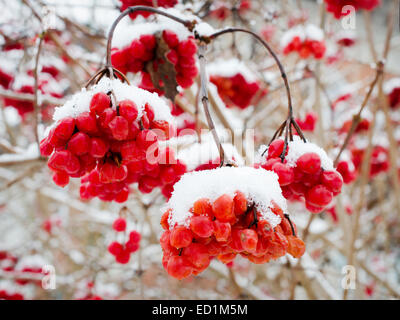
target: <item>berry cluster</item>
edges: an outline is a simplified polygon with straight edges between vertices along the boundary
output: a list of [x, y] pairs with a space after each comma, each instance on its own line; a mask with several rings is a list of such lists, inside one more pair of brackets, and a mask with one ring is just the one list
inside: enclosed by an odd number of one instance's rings
[[288, 31], [283, 35], [281, 42], [281, 46], [283, 49], [283, 54], [287, 55], [293, 52], [297, 52], [301, 59], [306, 59], [312, 56], [316, 59], [320, 59], [324, 57], [326, 49], [322, 31], [317, 27], [313, 25], [308, 25], [305, 27], [299, 26]]
[[[114, 48], [111, 57], [113, 66], [124, 73], [131, 72], [135, 73], [142, 72], [142, 80], [141, 87], [147, 90], [162, 93], [164, 84], [162, 79], [157, 83], [153, 83], [150, 73], [150, 69], [160, 74], [160, 66], [168, 62], [172, 64], [176, 74], [175, 79], [177, 84], [184, 88], [190, 87], [193, 83], [194, 79], [198, 72], [196, 65], [195, 55], [197, 51], [197, 46], [192, 35], [183, 40], [178, 37], [176, 32], [169, 30], [163, 30], [162, 33], [150, 34], [141, 35], [139, 39], [134, 39], [129, 45], [122, 48]], [[163, 55], [157, 54], [157, 49], [163, 47], [161, 42], [167, 46], [167, 52]], [[169, 74], [161, 74], [161, 78], [168, 79]]]
[[[122, 3], [120, 8], [121, 12], [132, 6], [145, 6], [154, 7], [154, 4], [156, 4], [155, 8], [156, 7], [169, 8], [174, 6], [179, 2], [176, 0], [157, 0], [156, 2], [152, 0], [118, 0]], [[140, 15], [144, 17], [147, 17], [153, 14], [153, 13], [145, 11], [139, 11], [130, 14], [131, 19], [135, 19], [138, 15]]]
[[254, 263], [261, 264], [280, 257], [288, 253], [297, 258], [304, 253], [305, 247], [302, 240], [293, 235], [291, 225], [285, 217], [280, 207], [273, 203], [270, 209], [274, 214], [280, 217], [281, 223], [274, 228], [270, 224], [247, 198], [242, 192], [236, 191], [234, 198], [225, 193], [212, 202], [205, 198], [197, 200], [191, 209], [192, 214], [188, 227], [181, 225], [169, 225], [171, 210], [166, 210], [161, 219], [161, 225], [165, 230], [160, 240], [163, 251], [163, 266], [171, 276], [180, 279], [199, 274], [207, 268], [211, 259], [215, 257], [222, 262], [227, 264], [233, 261], [237, 253]]
[[330, 203], [334, 196], [338, 195], [341, 191], [343, 180], [341, 176], [334, 168], [330, 160], [323, 151], [313, 144], [307, 143], [297, 140], [289, 142], [283, 163], [281, 158], [284, 148], [284, 139], [277, 139], [270, 144], [265, 159], [261, 165], [262, 169], [274, 171], [278, 175], [283, 194], [286, 199], [294, 201], [304, 199], [306, 207], [311, 213], [318, 213], [323, 211]]
[[327, 11], [332, 13], [336, 19], [340, 19], [342, 16], [346, 16], [352, 12], [349, 10], [343, 10], [343, 6], [344, 7], [349, 5], [353, 7], [356, 11], [361, 9], [368, 10], [372, 10], [377, 6], [380, 4], [380, 0], [325, 0], [326, 8]]
[[[171, 128], [167, 120], [156, 120], [156, 106], [152, 107], [149, 102], [142, 106], [129, 99], [113, 102], [111, 96], [113, 96], [112, 91], [105, 92], [100, 91], [91, 96], [89, 111], [80, 112], [75, 118], [70, 116], [62, 118], [50, 131], [47, 137], [42, 140], [40, 146], [42, 155], [49, 156], [48, 166], [54, 173], [53, 179], [56, 184], [62, 187], [68, 185], [70, 177], [81, 177], [81, 183], [80, 194], [83, 199], [89, 199], [96, 196], [105, 201], [125, 202], [129, 194], [129, 184], [137, 182], [140, 177], [158, 169], [158, 163], [152, 164], [149, 152], [158, 153], [158, 141], [167, 137]], [[131, 87], [123, 84], [117, 80], [112, 80], [118, 82], [119, 90], [126, 90]], [[143, 94], [143, 90], [136, 88], [138, 95]], [[147, 93], [153, 98], [152, 102], [157, 104], [153, 95]], [[161, 101], [163, 107], [169, 111], [167, 106]], [[84, 98], [81, 102], [86, 102], [88, 97]], [[105, 80], [106, 84], [111, 80]]]
[[[372, 151], [370, 163], [370, 170], [369, 174], [371, 178], [383, 172], [387, 172], [389, 169], [389, 154], [388, 149], [383, 146], [379, 145], [375, 145]], [[360, 171], [362, 165], [365, 152], [366, 149], [353, 146], [350, 151], [351, 151], [351, 155], [352, 161], [357, 171]]]
[[[62, 90], [58, 84], [52, 76], [48, 73], [42, 74], [38, 80], [38, 89], [42, 94], [46, 94], [55, 98], [63, 98]], [[32, 73], [33, 72], [29, 72], [20, 79], [16, 79], [13, 84], [9, 88], [16, 93], [29, 94], [34, 94], [34, 79]], [[9, 107], [13, 107], [17, 110], [21, 117], [23, 117], [34, 110], [34, 106], [32, 101], [26, 101], [19, 99], [9, 98], [5, 98], [4, 101], [5, 106]]]
[[[123, 244], [117, 241], [113, 241], [108, 247], [108, 251], [115, 257], [116, 262], [122, 264], [126, 264], [129, 262], [131, 254], [135, 252], [139, 249], [139, 245], [141, 238], [141, 234], [134, 230], [129, 233], [129, 237], [127, 241]], [[126, 229], [126, 222], [124, 218], [119, 218], [113, 222], [113, 226], [114, 230], [118, 232], [124, 232]]]
[[225, 103], [227, 107], [233, 107], [235, 106], [241, 109], [245, 109], [253, 103], [255, 103], [258, 101], [254, 101], [256, 96], [258, 100], [262, 98], [267, 92], [265, 89], [261, 90], [259, 83], [256, 81], [251, 82], [247, 81], [243, 75], [238, 73], [231, 77], [227, 77], [215, 75], [210, 75], [210, 82], [214, 83], [217, 87], [219, 95]]
[[350, 160], [340, 160], [337, 164], [336, 169], [340, 174], [342, 176], [344, 184], [348, 184], [352, 182], [356, 179], [357, 175], [355, 167], [352, 161]]

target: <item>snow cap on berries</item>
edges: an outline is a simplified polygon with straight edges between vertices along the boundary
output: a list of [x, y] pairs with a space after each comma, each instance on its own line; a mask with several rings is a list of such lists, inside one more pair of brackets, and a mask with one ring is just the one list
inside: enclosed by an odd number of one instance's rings
[[[315, 144], [310, 142], [304, 142], [299, 136], [294, 136], [292, 141], [288, 141], [288, 152], [285, 158], [288, 166], [292, 167], [296, 167], [296, 163], [298, 158], [307, 153], [316, 153], [320, 158], [321, 162], [321, 166], [324, 170], [329, 171], [333, 171], [334, 169], [333, 162], [324, 150]], [[261, 155], [267, 147], [263, 144], [259, 149], [258, 155], [256, 160], [262, 164], [266, 162], [266, 157], [261, 157]]]
[[174, 185], [174, 190], [166, 208], [172, 210], [169, 220], [169, 226], [173, 227], [175, 224], [182, 225], [187, 225], [189, 220], [192, 215], [189, 210], [198, 199], [207, 198], [211, 201], [215, 200], [220, 196], [226, 194], [233, 197], [236, 191], [241, 191], [249, 201], [253, 201], [256, 207], [261, 213], [264, 219], [267, 220], [273, 228], [280, 223], [281, 218], [270, 211], [271, 202], [274, 201], [285, 213], [287, 209], [286, 201], [282, 194], [278, 181], [278, 177], [274, 172], [248, 167], [224, 167], [216, 169], [187, 173], [182, 176], [181, 180]]
[[134, 102], [138, 108], [138, 119], [141, 118], [146, 103], [150, 104], [154, 111], [155, 115], [154, 120], [164, 120], [170, 123], [173, 123], [173, 118], [170, 113], [170, 109], [164, 100], [163, 100], [156, 94], [122, 82], [117, 79], [111, 79], [104, 77], [96, 84], [88, 89], [84, 88], [80, 92], [73, 95], [71, 99], [66, 102], [63, 106], [56, 108], [52, 120], [57, 121], [67, 117], [71, 117], [75, 118], [81, 113], [90, 111], [90, 103], [92, 98], [96, 93], [101, 92], [106, 93], [113, 90], [117, 101], [130, 100]]

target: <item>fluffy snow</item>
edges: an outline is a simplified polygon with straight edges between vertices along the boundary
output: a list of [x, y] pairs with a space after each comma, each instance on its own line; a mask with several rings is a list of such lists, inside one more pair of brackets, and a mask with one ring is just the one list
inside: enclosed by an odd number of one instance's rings
[[255, 206], [262, 214], [262, 218], [266, 220], [274, 227], [280, 223], [281, 219], [270, 210], [272, 200], [286, 212], [287, 208], [286, 201], [282, 194], [278, 181], [278, 177], [274, 172], [248, 167], [224, 167], [217, 169], [186, 173], [174, 186], [174, 190], [170, 199], [165, 209], [172, 209], [169, 222], [170, 226], [179, 225], [188, 225], [189, 219], [192, 215], [189, 211], [195, 201], [201, 198], [207, 198], [213, 201], [223, 194], [227, 194], [233, 197], [236, 191], [240, 191], [244, 193], [249, 201], [254, 202]]
[[296, 36], [300, 38], [301, 41], [310, 40], [319, 41], [323, 41], [324, 37], [323, 32], [321, 29], [316, 26], [312, 24], [309, 24], [305, 26], [306, 27], [300, 25], [291, 29], [290, 29], [286, 32], [284, 34], [281, 39], [280, 43], [282, 48], [285, 48]]
[[289, 166], [294, 167], [296, 166], [297, 159], [301, 156], [306, 153], [314, 153], [318, 154], [321, 160], [321, 167], [325, 170], [330, 171], [334, 170], [333, 162], [328, 156], [324, 150], [315, 144], [308, 142], [306, 143], [299, 138], [300, 137], [295, 136], [294, 141], [290, 141], [288, 145], [289, 150], [287, 155], [285, 159], [286, 159]]
[[[333, 171], [334, 169], [333, 162], [324, 150], [315, 144], [310, 142], [304, 142], [298, 136], [294, 136], [293, 141], [289, 141], [288, 146], [289, 150], [285, 158], [288, 166], [292, 167], [296, 167], [297, 159], [301, 156], [306, 153], [314, 153], [318, 154], [321, 160], [321, 166], [324, 170], [329, 171]], [[261, 155], [268, 146], [262, 145], [259, 149], [258, 154], [256, 158], [256, 162], [265, 163], [266, 159], [266, 155], [268, 151], [264, 154], [264, 157], [261, 157]]]
[[248, 82], [254, 82], [258, 79], [253, 72], [248, 68], [244, 62], [237, 59], [230, 59], [226, 60], [221, 58], [216, 60], [211, 63], [207, 64], [207, 72], [211, 75], [216, 75], [224, 77], [232, 77], [237, 74], [241, 74]]
[[[200, 143], [196, 143], [189, 147], [184, 149], [179, 150], [177, 158], [183, 161], [186, 165], [189, 171], [193, 170], [197, 167], [202, 164], [208, 163], [210, 161], [214, 161], [219, 158], [219, 152], [217, 146], [213, 140], [211, 141], [207, 141]], [[244, 165], [244, 160], [240, 155], [235, 147], [231, 144], [227, 143], [222, 143], [225, 153], [227, 159], [233, 159], [237, 165]], [[219, 161], [216, 163], [219, 164]]]
[[400, 78], [393, 78], [387, 81], [386, 81], [383, 87], [385, 94], [389, 94], [396, 88], [400, 88]]
[[122, 48], [130, 45], [133, 40], [140, 38], [141, 35], [150, 34], [155, 34], [164, 30], [170, 30], [176, 33], [181, 42], [196, 33], [200, 36], [208, 36], [214, 33], [215, 29], [207, 23], [201, 21], [195, 16], [188, 14], [184, 14], [172, 8], [162, 11], [164, 11], [174, 15], [176, 17], [190, 21], [197, 21], [192, 34], [184, 25], [178, 22], [158, 14], [155, 21], [153, 16], [149, 19], [143, 19], [138, 23], [133, 24], [126, 22], [119, 25], [116, 29], [113, 38], [112, 46], [118, 48]]
[[47, 263], [42, 256], [36, 254], [36, 255], [25, 256], [20, 259], [17, 264], [14, 270], [21, 271], [25, 268], [41, 268], [45, 265], [47, 264]]
[[122, 82], [117, 79], [110, 79], [106, 77], [103, 77], [98, 84], [93, 86], [88, 89], [84, 88], [78, 93], [72, 96], [63, 106], [56, 108], [52, 120], [57, 121], [66, 117], [72, 117], [76, 118], [79, 114], [90, 110], [90, 101], [95, 93], [102, 92], [108, 93], [111, 89], [115, 94], [117, 101], [120, 101], [128, 99], [135, 103], [139, 110], [139, 118], [141, 117], [146, 103], [148, 103], [153, 107], [155, 115], [155, 120], [165, 120], [172, 124], [173, 118], [170, 113], [170, 109], [164, 100], [163, 100], [156, 94]]

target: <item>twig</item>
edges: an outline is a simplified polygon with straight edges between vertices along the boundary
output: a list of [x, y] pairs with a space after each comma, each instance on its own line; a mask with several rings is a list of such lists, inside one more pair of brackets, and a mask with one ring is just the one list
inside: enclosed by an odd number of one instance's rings
[[38, 74], [40, 71], [38, 70], [40, 57], [43, 41], [43, 40], [45, 33], [43, 33], [39, 35], [39, 41], [35, 59], [35, 64], [33, 72], [34, 82], [34, 98], [33, 102], [34, 110], [34, 133], [37, 144], [38, 149], [40, 148], [40, 144], [38, 130], [38, 126], [40, 122], [40, 107], [38, 103], [38, 93], [39, 87]]
[[351, 125], [351, 126], [341, 147], [339, 152], [335, 159], [334, 164], [335, 167], [338, 163], [341, 155], [348, 145], [349, 142], [357, 127], [361, 120], [361, 114], [368, 102], [371, 95], [380, 76], [382, 76], [384, 64], [381, 60], [377, 65], [376, 74], [374, 79], [370, 85], [369, 89], [361, 105], [359, 112], [355, 115], [354, 114], [353, 119]]

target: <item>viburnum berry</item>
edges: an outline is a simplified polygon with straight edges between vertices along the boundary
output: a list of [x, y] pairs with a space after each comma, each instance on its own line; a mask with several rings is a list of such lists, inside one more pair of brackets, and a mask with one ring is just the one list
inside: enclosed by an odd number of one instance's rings
[[281, 41], [281, 46], [283, 49], [283, 53], [286, 55], [293, 52], [297, 52], [301, 59], [306, 59], [312, 56], [316, 59], [320, 59], [324, 56], [326, 49], [322, 30], [314, 25], [310, 24], [305, 26], [299, 25], [289, 30], [282, 36]]
[[282, 163], [281, 155], [284, 147], [284, 139], [278, 139], [272, 142], [264, 154], [261, 163], [257, 165], [263, 169], [273, 171], [278, 175], [279, 181], [284, 197], [291, 201], [305, 201], [306, 208], [313, 213], [318, 213], [323, 211], [336, 195], [340, 194], [343, 183], [343, 179], [340, 173], [333, 168], [333, 163], [322, 149], [311, 143], [305, 143], [295, 136], [294, 141], [289, 141], [286, 153]]
[[[153, 34], [146, 34], [142, 35], [138, 38], [131, 39], [122, 46], [117, 48], [113, 48], [111, 60], [114, 67], [124, 73], [131, 72], [136, 73], [141, 71], [142, 77], [141, 88], [161, 94], [164, 93], [165, 81], [174, 81], [175, 86], [177, 84], [184, 88], [191, 87], [198, 72], [196, 65], [196, 56], [197, 46], [193, 36], [186, 37], [185, 39], [181, 39], [174, 30], [161, 30], [160, 25], [154, 24]], [[163, 75], [164, 70], [159, 68], [160, 64], [170, 63], [176, 74], [175, 79], [171, 79], [169, 74]], [[158, 72], [163, 80], [153, 84], [154, 79], [150, 76], [149, 67]], [[136, 34], [133, 30], [130, 34]]]
[[213, 223], [209, 217], [205, 216], [196, 216], [191, 219], [190, 226], [191, 231], [197, 236], [205, 238], [209, 237], [213, 234], [214, 228], [214, 227]]
[[[152, 130], [163, 128], [168, 131], [171, 127], [170, 120], [169, 107], [164, 101], [156, 97], [151, 93], [123, 83], [117, 79], [102, 78], [99, 83], [86, 91], [75, 95], [73, 104], [69, 102], [55, 110], [55, 119], [59, 119], [49, 131], [48, 135], [40, 142], [40, 148], [42, 155], [49, 156], [48, 167], [55, 172], [54, 181], [61, 186], [65, 186], [69, 180], [66, 176], [82, 178], [80, 192], [82, 198], [86, 200], [97, 197], [104, 201], [115, 201], [121, 203], [128, 199], [130, 190], [129, 185], [133, 183], [139, 183], [139, 190], [149, 193], [156, 187], [160, 187], [164, 195], [187, 169], [180, 161], [161, 163], [156, 156], [154, 162], [145, 158], [150, 154], [158, 155], [166, 150], [160, 150], [158, 145], [159, 135]], [[175, 160], [173, 154], [173, 150], [168, 150], [169, 159]], [[113, 101], [109, 98], [111, 90], [115, 90]], [[131, 92], [123, 95], [123, 99], [119, 100], [120, 92]]]
[[234, 218], [235, 217], [233, 200], [230, 196], [225, 194], [216, 199], [213, 204], [212, 207], [214, 215], [219, 221], [224, 222], [228, 222]]
[[[163, 251], [163, 266], [172, 277], [182, 279], [191, 275], [195, 276], [205, 270], [213, 257], [226, 264], [231, 263], [235, 258], [239, 254], [253, 263], [265, 263], [272, 259], [276, 259], [287, 253], [299, 258], [304, 252], [304, 246], [301, 241], [297, 241], [295, 225], [286, 218], [284, 211], [280, 206], [284, 206], [285, 201], [281, 193], [276, 175], [261, 169], [224, 167], [217, 169], [194, 172], [183, 176], [174, 186], [174, 193], [169, 202], [169, 207], [162, 216], [161, 221], [164, 231], [160, 239], [160, 243]], [[273, 195], [280, 204], [268, 198], [269, 205], [261, 208], [257, 206], [261, 195], [249, 194], [233, 189], [243, 187], [250, 181], [253, 185], [255, 177], [265, 182], [269, 189], [266, 193]], [[200, 181], [207, 187], [194, 190], [194, 195], [190, 202], [181, 197], [180, 191], [185, 192], [189, 185], [196, 185], [196, 177], [201, 177]], [[220, 183], [224, 179], [230, 179], [228, 193], [224, 193], [217, 197]], [[187, 208], [187, 212], [174, 210]], [[183, 202], [175, 208], [176, 201]], [[191, 206], [189, 203], [197, 198]], [[200, 197], [203, 193], [208, 197]]]
[[114, 221], [112, 226], [114, 230], [118, 232], [122, 232], [126, 230], [126, 220], [123, 218], [119, 218]]

